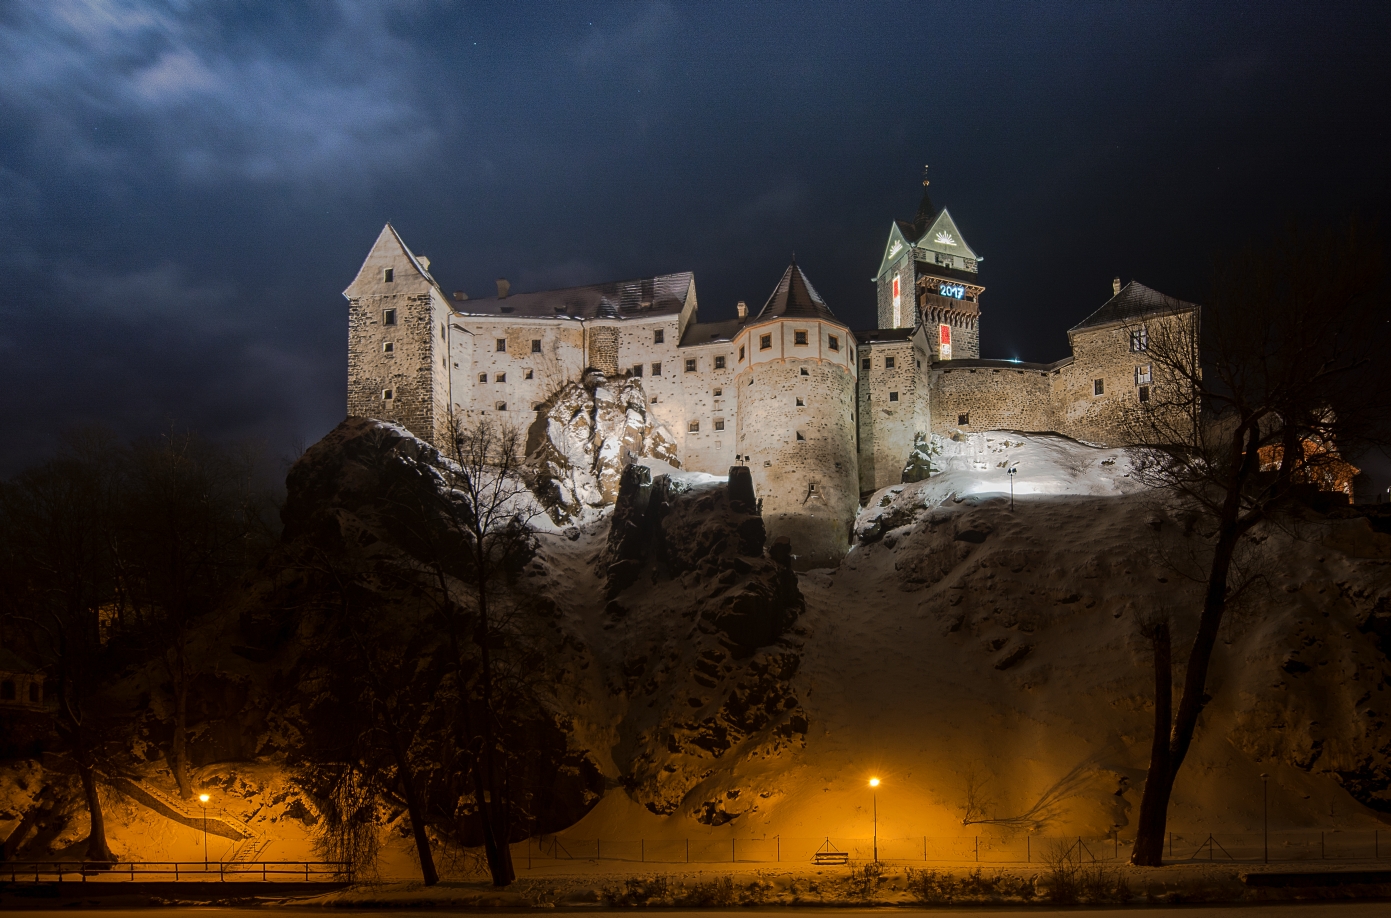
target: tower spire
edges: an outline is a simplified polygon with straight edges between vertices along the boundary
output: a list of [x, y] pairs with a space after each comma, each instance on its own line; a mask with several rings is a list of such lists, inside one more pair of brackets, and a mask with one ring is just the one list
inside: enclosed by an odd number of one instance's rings
[[913, 226], [919, 236], [924, 233], [937, 213], [930, 196], [928, 189], [930, 182], [927, 176], [929, 165], [924, 165], [922, 178], [923, 192], [917, 213], [913, 222]]

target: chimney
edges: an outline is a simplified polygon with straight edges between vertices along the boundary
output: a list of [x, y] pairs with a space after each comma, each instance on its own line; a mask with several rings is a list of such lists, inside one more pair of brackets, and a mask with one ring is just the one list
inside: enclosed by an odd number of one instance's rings
[[1121, 292], [1122, 285], [1120, 277], [1115, 277], [1113, 280], [1113, 295], [1117, 295]]
[[738, 317], [741, 319], [747, 318], [748, 312], [748, 308], [745, 301], [739, 301], [736, 308]]
[[417, 255], [416, 259], [423, 268], [428, 272], [430, 265], [430, 261], [428, 257], [421, 255]]
[[510, 289], [510, 282], [504, 278], [499, 278], [497, 281], [497, 299], [504, 299], [508, 297]]
[[453, 291], [453, 299], [456, 301], [464, 301], [468, 299], [468, 295], [464, 291], [460, 290]]

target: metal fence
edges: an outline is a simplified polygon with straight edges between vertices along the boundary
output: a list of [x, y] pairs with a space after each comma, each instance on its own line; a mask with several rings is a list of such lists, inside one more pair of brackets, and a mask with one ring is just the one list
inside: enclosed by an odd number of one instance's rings
[[[1134, 840], [1114, 837], [1011, 835], [981, 835], [965, 836], [924, 836], [867, 838], [766, 836], [761, 838], [705, 839], [619, 839], [545, 835], [515, 846], [513, 859], [533, 867], [583, 860], [662, 864], [810, 863], [819, 852], [844, 853], [851, 862], [976, 864], [1040, 864], [1063, 855], [1086, 863], [1128, 861]], [[1173, 862], [1218, 862], [1249, 863], [1330, 860], [1391, 860], [1391, 832], [1383, 842], [1378, 831], [1334, 830], [1260, 833], [1227, 832], [1169, 833], [1165, 848], [1166, 860]]]
[[25, 861], [0, 861], [0, 882], [63, 882], [67, 880], [85, 882], [89, 879], [105, 881], [183, 881], [330, 882], [341, 881], [348, 876], [348, 865], [331, 862], [296, 861], [232, 862], [203, 862], [169, 861], [165, 862]]

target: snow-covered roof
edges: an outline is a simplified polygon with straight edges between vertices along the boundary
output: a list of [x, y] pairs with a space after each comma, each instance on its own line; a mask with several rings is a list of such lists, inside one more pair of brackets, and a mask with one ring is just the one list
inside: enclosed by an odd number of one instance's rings
[[465, 315], [490, 316], [514, 315], [520, 317], [590, 319], [600, 318], [633, 319], [679, 314], [684, 307], [694, 279], [691, 271], [667, 275], [543, 291], [512, 293], [503, 298], [491, 297], [452, 302], [455, 312]]
[[1146, 316], [1170, 314], [1197, 309], [1196, 305], [1163, 294], [1136, 281], [1131, 281], [1098, 309], [1069, 331], [1074, 331], [1127, 322]]

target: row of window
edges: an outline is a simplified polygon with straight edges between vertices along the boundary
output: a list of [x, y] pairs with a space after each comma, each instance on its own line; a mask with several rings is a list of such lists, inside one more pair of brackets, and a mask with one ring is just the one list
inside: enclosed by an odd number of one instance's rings
[[[700, 430], [700, 420], [693, 420], [688, 422], [688, 432], [694, 433], [698, 433]], [[713, 429], [716, 431], [725, 431], [725, 419], [715, 419], [713, 422]]]
[[[884, 369], [892, 369], [896, 368], [896, 358], [892, 356], [887, 356], [883, 358], [884, 360]], [[861, 359], [861, 366], [863, 371], [867, 371], [872, 369], [872, 358], [867, 357]]]
[[[0, 701], [18, 701], [16, 683], [11, 680], [0, 681]], [[30, 683], [27, 688], [28, 702], [33, 703], [40, 703], [40, 690], [37, 683]]]

